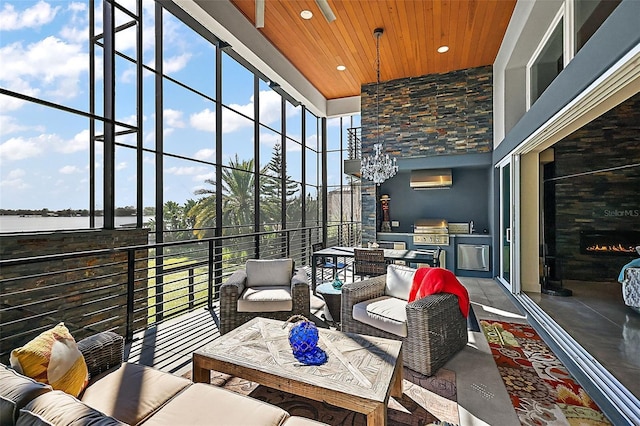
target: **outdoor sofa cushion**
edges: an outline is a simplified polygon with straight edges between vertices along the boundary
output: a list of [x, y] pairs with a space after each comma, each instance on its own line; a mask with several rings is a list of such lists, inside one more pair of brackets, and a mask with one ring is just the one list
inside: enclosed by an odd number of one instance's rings
[[163, 405], [171, 398], [191, 384], [190, 380], [160, 371], [156, 369], [142, 365], [124, 362], [118, 369], [104, 373], [92, 379], [89, 385], [80, 399], [92, 407], [127, 424], [137, 424], [146, 418]]
[[42, 394], [53, 391], [51, 386], [44, 384], [18, 373], [14, 370], [0, 363], [0, 425], [9, 425], [14, 424], [17, 419], [20, 409], [24, 407], [28, 402]]
[[[196, 383], [191, 386], [171, 400], [148, 420], [144, 424], [145, 426], [176, 425], [195, 425], [210, 424], [212, 419], [215, 418], [215, 423], [222, 425], [262, 425], [277, 426], [282, 424], [289, 415], [288, 412], [276, 406], [221, 388], [200, 383]], [[194, 409], [194, 407], [210, 407], [213, 403], [220, 408], [214, 411], [206, 409]]]
[[391, 264], [387, 266], [387, 270], [385, 288], [385, 294], [394, 297], [405, 300], [408, 300], [409, 294], [413, 281], [413, 279], [417, 270], [403, 265]]
[[291, 285], [290, 283], [285, 286], [270, 286], [248, 287], [244, 290], [237, 302], [237, 308], [238, 312], [268, 312], [291, 311], [293, 306], [293, 301], [291, 291]]
[[37, 426], [80, 425], [103, 426], [124, 426], [125, 424], [111, 417], [105, 415], [99, 411], [83, 403], [65, 392], [58, 390], [46, 393], [34, 399], [25, 406], [21, 411], [17, 421], [16, 426]]
[[366, 300], [354, 305], [352, 315], [353, 319], [374, 327], [401, 337], [407, 337], [407, 316], [406, 311], [407, 301], [402, 299], [388, 296], [382, 296], [375, 298]]
[[293, 273], [293, 259], [249, 259], [246, 263], [245, 268], [247, 279], [247, 286], [249, 287], [282, 285], [286, 286], [291, 284], [291, 280]]

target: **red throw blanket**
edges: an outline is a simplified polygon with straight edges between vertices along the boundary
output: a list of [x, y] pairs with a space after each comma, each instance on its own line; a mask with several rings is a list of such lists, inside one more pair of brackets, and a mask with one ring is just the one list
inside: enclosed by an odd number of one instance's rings
[[458, 297], [460, 309], [465, 318], [469, 315], [469, 297], [466, 289], [451, 271], [441, 268], [418, 268], [414, 276], [411, 289], [410, 290], [408, 302], [420, 299], [426, 296], [438, 293], [452, 293]]

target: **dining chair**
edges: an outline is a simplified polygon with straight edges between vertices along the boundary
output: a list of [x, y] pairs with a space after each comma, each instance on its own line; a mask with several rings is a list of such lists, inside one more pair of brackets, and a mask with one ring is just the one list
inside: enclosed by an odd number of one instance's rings
[[353, 268], [354, 277], [359, 276], [361, 280], [367, 277], [379, 276], [385, 274], [387, 265], [384, 256], [384, 249], [362, 249], [354, 248], [354, 270]]
[[[348, 265], [344, 262], [337, 261], [337, 258], [335, 262], [332, 257], [326, 257], [320, 256], [316, 258], [316, 268], [320, 268], [321, 274], [321, 279], [324, 280], [325, 278], [325, 269], [329, 269], [331, 271], [331, 275], [330, 279], [332, 279]], [[324, 243], [322, 242], [318, 242], [313, 244], [312, 245], [312, 254], [325, 248]]]

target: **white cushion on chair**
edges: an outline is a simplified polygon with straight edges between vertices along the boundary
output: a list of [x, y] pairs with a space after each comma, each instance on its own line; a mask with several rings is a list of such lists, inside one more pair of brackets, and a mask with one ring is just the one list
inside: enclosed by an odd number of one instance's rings
[[271, 259], [265, 260], [251, 259], [246, 262], [245, 268], [247, 277], [247, 287], [283, 285], [290, 285], [293, 274], [293, 263], [292, 259]]
[[238, 299], [237, 312], [268, 312], [291, 311], [293, 308], [293, 304], [290, 286], [260, 286], [255, 288], [247, 287]]
[[391, 264], [387, 266], [387, 271], [385, 289], [385, 294], [399, 299], [408, 300], [409, 295], [416, 269], [400, 265]]
[[402, 337], [407, 337], [407, 322], [406, 309], [407, 301], [402, 299], [386, 296], [363, 301], [354, 305], [352, 315], [353, 319], [382, 330]]

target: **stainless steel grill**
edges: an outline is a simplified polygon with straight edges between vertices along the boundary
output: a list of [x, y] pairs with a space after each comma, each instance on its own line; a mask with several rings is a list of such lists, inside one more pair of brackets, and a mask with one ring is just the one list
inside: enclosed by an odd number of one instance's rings
[[418, 219], [414, 224], [414, 235], [413, 239], [414, 245], [434, 245], [447, 246], [449, 245], [448, 222], [443, 219]]

